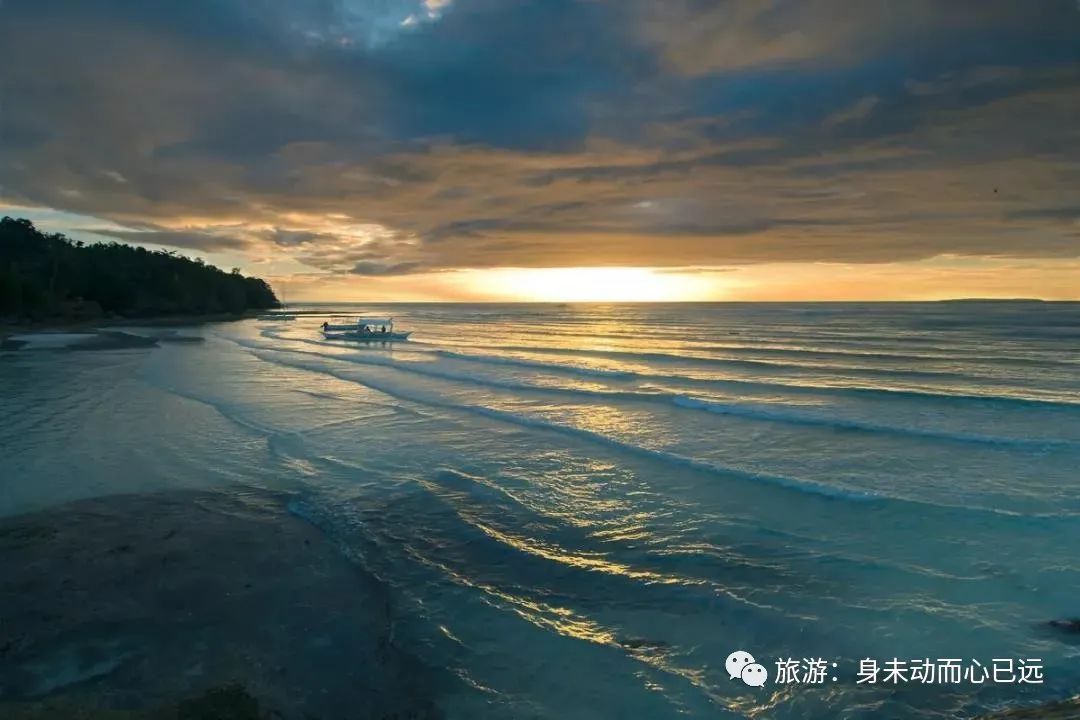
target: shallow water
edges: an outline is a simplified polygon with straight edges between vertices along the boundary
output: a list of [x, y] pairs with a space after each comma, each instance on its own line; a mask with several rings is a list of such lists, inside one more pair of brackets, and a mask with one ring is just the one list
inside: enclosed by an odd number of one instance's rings
[[[407, 305], [361, 308], [415, 331], [410, 343], [367, 346], [321, 339], [322, 316], [302, 316], [294, 323], [247, 322], [203, 328], [207, 343], [99, 353], [8, 353], [0, 358], [3, 515], [79, 497], [161, 488], [255, 486], [295, 491], [291, 511], [313, 522], [394, 589], [400, 618], [398, 643], [451, 676], [442, 704], [450, 718], [738, 717], [801, 718], [946, 718], [1071, 695], [1080, 683], [1080, 644], [1040, 627], [1048, 619], [1080, 615], [1080, 477], [1080, 308], [1075, 304], [949, 303], [845, 305]], [[892, 658], [1039, 659], [1044, 683], [857, 684], [859, 660]], [[836, 665], [823, 684], [776, 684], [777, 659], [823, 658]], [[724, 671], [733, 650], [749, 650], [770, 672], [766, 687], [750, 688]]]

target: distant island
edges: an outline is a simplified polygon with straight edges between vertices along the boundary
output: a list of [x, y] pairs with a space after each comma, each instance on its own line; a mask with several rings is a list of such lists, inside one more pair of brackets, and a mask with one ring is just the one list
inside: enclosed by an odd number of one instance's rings
[[939, 300], [938, 302], [947, 303], [1045, 303], [1045, 300], [1038, 298], [977, 298], [959, 298]]
[[234, 315], [281, 306], [268, 283], [260, 278], [243, 276], [237, 268], [228, 273], [205, 262], [162, 250], [153, 251], [117, 242], [88, 244], [72, 240], [60, 233], [41, 233], [30, 220], [5, 217], [0, 221], [0, 319], [19, 321], [76, 321], [110, 317], [131, 318]]

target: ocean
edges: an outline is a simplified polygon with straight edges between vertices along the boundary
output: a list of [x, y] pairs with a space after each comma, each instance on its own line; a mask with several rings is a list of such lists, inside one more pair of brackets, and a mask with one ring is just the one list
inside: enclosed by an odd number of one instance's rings
[[[1080, 685], [1080, 639], [1047, 622], [1080, 616], [1080, 312], [1076, 303], [953, 302], [890, 304], [447, 304], [299, 306], [296, 322], [243, 321], [184, 330], [207, 340], [147, 349], [79, 353], [19, 352], [0, 355], [2, 515], [33, 511], [81, 498], [185, 488], [268, 489], [284, 493], [290, 513], [312, 524], [389, 588], [394, 610], [393, 640], [441, 675], [439, 705], [448, 718], [960, 718], [1072, 696]], [[326, 318], [362, 314], [393, 317], [397, 329], [414, 331], [405, 344], [326, 341], [318, 328]], [[888, 662], [942, 666], [945, 659], [960, 663], [961, 678], [883, 677]], [[761, 688], [732, 676], [727, 659], [735, 651], [750, 652], [769, 677]]]

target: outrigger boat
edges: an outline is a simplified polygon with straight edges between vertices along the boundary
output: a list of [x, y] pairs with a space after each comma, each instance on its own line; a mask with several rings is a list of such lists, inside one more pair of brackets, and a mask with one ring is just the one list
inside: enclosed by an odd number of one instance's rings
[[346, 323], [336, 322], [338, 323], [323, 322], [322, 328], [324, 336], [328, 339], [374, 341], [406, 341], [412, 331], [400, 332], [395, 332], [393, 318], [359, 318], [355, 321]]

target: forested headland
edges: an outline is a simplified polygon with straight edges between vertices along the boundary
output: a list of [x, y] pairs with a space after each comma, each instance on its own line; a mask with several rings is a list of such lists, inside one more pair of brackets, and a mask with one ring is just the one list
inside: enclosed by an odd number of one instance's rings
[[191, 259], [170, 251], [146, 249], [117, 242], [88, 244], [72, 240], [60, 233], [42, 233], [29, 220], [4, 217], [0, 222], [0, 318], [39, 320], [54, 318], [91, 318], [101, 316], [141, 318], [175, 315], [194, 315], [233, 314], [278, 307], [279, 303], [268, 283], [262, 279], [244, 276], [237, 269], [227, 272], [197, 259]]

